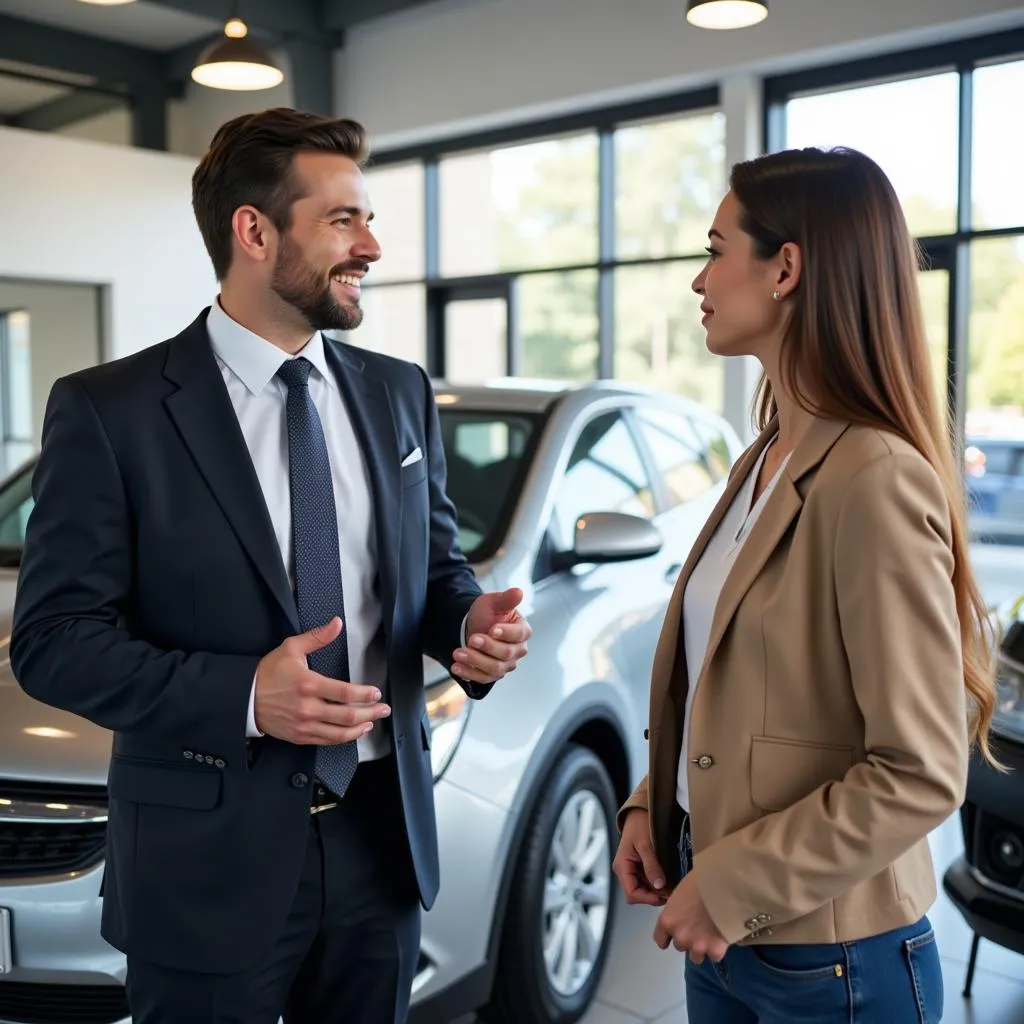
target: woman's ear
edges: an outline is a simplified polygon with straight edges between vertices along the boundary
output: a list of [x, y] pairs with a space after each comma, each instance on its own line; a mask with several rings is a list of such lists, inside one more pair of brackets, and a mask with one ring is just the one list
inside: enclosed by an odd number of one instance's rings
[[794, 292], [799, 284], [802, 271], [802, 253], [800, 248], [796, 243], [786, 242], [782, 247], [776, 257], [776, 265], [775, 288], [781, 299], [786, 298]]

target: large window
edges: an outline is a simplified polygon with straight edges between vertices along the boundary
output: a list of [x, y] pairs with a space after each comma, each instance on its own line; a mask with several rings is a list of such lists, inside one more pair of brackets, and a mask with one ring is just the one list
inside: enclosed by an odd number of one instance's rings
[[[717, 89], [641, 104], [558, 120], [537, 128], [534, 136], [495, 143], [485, 138], [456, 140], [421, 151], [378, 155], [368, 180], [385, 255], [366, 281], [366, 318], [357, 341], [405, 356], [419, 352], [430, 373], [458, 383], [475, 383], [506, 374], [578, 382], [612, 375], [682, 393], [719, 412], [725, 395], [722, 365], [707, 353], [692, 281], [699, 268], [707, 231], [726, 186], [724, 116], [716, 110]], [[389, 238], [395, 216], [416, 223], [398, 242]], [[369, 322], [394, 303], [402, 307], [401, 321], [386, 313], [384, 327]], [[413, 298], [412, 287], [421, 288], [422, 317], [412, 315]], [[417, 246], [423, 251], [418, 265], [410, 254]]]
[[[941, 390], [965, 446], [964, 473], [972, 534], [975, 542], [1013, 545], [1013, 550], [998, 557], [1013, 559], [1024, 572], [1024, 196], [1016, 171], [1024, 157], [1024, 136], [1007, 128], [1019, 120], [1020, 97], [1024, 94], [1024, 60], [992, 60], [997, 41], [989, 39], [899, 57], [902, 66], [919, 58], [919, 70], [886, 80], [886, 58], [850, 66], [851, 80], [841, 81], [845, 69], [832, 68], [767, 81], [766, 90], [774, 133], [771, 148], [844, 145], [860, 149], [875, 159], [891, 179], [925, 256], [919, 283], [936, 387]], [[815, 84], [815, 78], [827, 80], [828, 88]]]

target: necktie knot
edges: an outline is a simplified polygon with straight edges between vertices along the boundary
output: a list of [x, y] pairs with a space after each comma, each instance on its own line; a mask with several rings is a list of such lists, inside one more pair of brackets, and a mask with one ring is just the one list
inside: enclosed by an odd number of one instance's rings
[[311, 362], [302, 356], [298, 358], [289, 359], [282, 363], [277, 372], [277, 376], [283, 381], [290, 391], [296, 388], [304, 388], [308, 386], [308, 381], [312, 366]]

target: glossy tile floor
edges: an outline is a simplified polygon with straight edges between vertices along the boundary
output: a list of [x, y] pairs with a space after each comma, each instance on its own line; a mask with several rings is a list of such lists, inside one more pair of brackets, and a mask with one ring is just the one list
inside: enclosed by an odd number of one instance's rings
[[[652, 908], [626, 906], [621, 904], [611, 953], [597, 1001], [580, 1024], [715, 1024], [703, 1021], [688, 1021], [682, 979], [682, 960], [674, 951], [661, 952], [651, 941], [657, 913]], [[961, 995], [972, 935], [958, 912], [940, 890], [940, 895], [929, 915], [937, 934], [943, 961], [946, 996], [943, 1024], [1024, 1024], [1024, 958], [983, 941], [970, 1002], [964, 1000]], [[947, 866], [963, 852], [958, 817], [953, 817], [931, 837], [933, 855], [940, 878]], [[893, 1020], [892, 1024], [912, 1024]]]

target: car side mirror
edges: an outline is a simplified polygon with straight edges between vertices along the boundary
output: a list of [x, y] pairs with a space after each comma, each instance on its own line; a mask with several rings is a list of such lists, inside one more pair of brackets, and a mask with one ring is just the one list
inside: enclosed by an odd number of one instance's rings
[[583, 515], [576, 522], [574, 546], [571, 551], [559, 552], [554, 555], [554, 569], [559, 570], [569, 568], [578, 564], [603, 564], [636, 560], [652, 556], [660, 551], [663, 545], [663, 538], [658, 528], [645, 519], [624, 513], [596, 512]]

